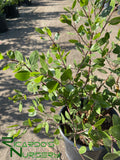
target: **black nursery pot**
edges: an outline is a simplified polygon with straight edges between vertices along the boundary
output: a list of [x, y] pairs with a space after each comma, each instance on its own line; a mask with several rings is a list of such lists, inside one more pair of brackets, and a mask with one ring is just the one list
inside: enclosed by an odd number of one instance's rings
[[0, 33], [6, 32], [8, 29], [7, 23], [4, 15], [1, 14], [0, 17]]
[[32, 4], [31, 1], [32, 0], [24, 0], [24, 3], [29, 6]]
[[22, 0], [24, 1], [19, 1], [18, 4], [19, 6], [22, 5], [30, 6], [32, 3], [32, 1], [30, 0]]
[[8, 5], [10, 6], [5, 6], [4, 9], [4, 13], [6, 16], [6, 18], [15, 18], [19, 17], [19, 13], [17, 7], [14, 5]]

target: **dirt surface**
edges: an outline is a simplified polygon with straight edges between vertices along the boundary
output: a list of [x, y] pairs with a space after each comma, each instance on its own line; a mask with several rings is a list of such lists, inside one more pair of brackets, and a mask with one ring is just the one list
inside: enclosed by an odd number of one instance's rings
[[[59, 19], [60, 15], [66, 11], [62, 7], [69, 6], [72, 1], [68, 0], [33, 0], [32, 5], [30, 6], [22, 6], [18, 7], [20, 15], [20, 18], [8, 19], [7, 20], [9, 31], [1, 34], [0, 35], [0, 51], [4, 54], [9, 50], [18, 50], [24, 54], [27, 57], [32, 51], [37, 50], [41, 53], [45, 51], [49, 48], [50, 42], [47, 43], [41, 40], [39, 34], [35, 32], [35, 27], [43, 27], [48, 26], [52, 31], [54, 35], [56, 31], [59, 32], [63, 35], [60, 37], [59, 44], [67, 50], [73, 50], [73, 51], [68, 60], [68, 64], [74, 58], [78, 59], [81, 57], [74, 52], [74, 47], [69, 45], [68, 41], [68, 37], [65, 33], [70, 31], [65, 24], [60, 23]], [[67, 160], [65, 153], [64, 143], [60, 139], [60, 145], [53, 148], [47, 147], [49, 146], [43, 147], [23, 147], [25, 155], [29, 152], [47, 152], [57, 154], [59, 151], [61, 155], [60, 158], [45, 158], [34, 158], [30, 157], [26, 158], [20, 157], [16, 154], [14, 152], [11, 158], [10, 155], [10, 148], [4, 144], [2, 144], [2, 137], [5, 137], [7, 135], [6, 131], [6, 127], [17, 123], [22, 125], [22, 121], [28, 118], [27, 111], [28, 107], [30, 104], [30, 99], [25, 103], [23, 113], [19, 113], [18, 108], [18, 104], [15, 104], [8, 100], [8, 97], [14, 95], [13, 90], [17, 88], [23, 91], [27, 90], [21, 85], [24, 83], [15, 80], [13, 74], [10, 70], [2, 71], [3, 66], [7, 63], [5, 61], [1, 61], [0, 64], [0, 160], [33, 160], [40, 159], [40, 160], [44, 159], [49, 160], [56, 159], [63, 160]], [[46, 136], [42, 133], [37, 134], [33, 134], [32, 129], [31, 129], [22, 137], [15, 142], [21, 142], [20, 145], [22, 145], [25, 141], [27, 145], [30, 142], [43, 142], [46, 144], [53, 141], [53, 139]], [[109, 29], [114, 31], [114, 35], [120, 26], [120, 24]], [[50, 103], [44, 102], [45, 107], [50, 107]], [[18, 153], [20, 148], [17, 148]]]

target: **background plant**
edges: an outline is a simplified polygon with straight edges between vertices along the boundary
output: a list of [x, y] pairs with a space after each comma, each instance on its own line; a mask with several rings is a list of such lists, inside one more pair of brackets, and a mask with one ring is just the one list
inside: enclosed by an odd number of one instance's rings
[[[44, 127], [46, 134], [49, 134], [49, 126], [51, 127], [57, 128], [54, 132], [55, 135], [59, 133], [58, 127], [61, 120], [63, 125], [69, 125], [72, 132], [68, 133], [64, 131], [66, 135], [68, 135], [74, 139], [74, 143], [76, 147], [76, 140], [80, 136], [85, 144], [88, 145], [90, 150], [95, 146], [104, 145], [111, 149], [105, 156], [104, 159], [116, 158], [119, 157], [119, 151], [116, 151], [113, 145], [115, 141], [120, 148], [120, 134], [119, 136], [120, 126], [119, 124], [120, 118], [115, 114], [112, 119], [113, 126], [104, 131], [101, 126], [107, 121], [112, 118], [105, 113], [108, 112], [113, 108], [117, 109], [117, 107], [120, 103], [119, 81], [120, 61], [120, 47], [119, 43], [120, 39], [120, 29], [115, 37], [117, 41], [113, 42], [110, 42], [111, 31], [106, 31], [106, 27], [109, 25], [116, 25], [120, 23], [120, 17], [111, 18], [117, 7], [114, 0], [110, 2], [110, 7], [104, 9], [104, 1], [95, 0], [97, 1], [80, 1], [74, 0], [72, 6], [73, 7], [64, 8], [67, 13], [60, 16], [60, 22], [65, 23], [73, 30], [73, 34], [77, 37], [68, 41], [76, 46], [77, 53], [81, 54], [81, 58], [77, 62], [75, 59], [73, 65], [68, 64], [67, 61], [68, 56], [71, 52], [67, 52], [61, 48], [57, 42], [59, 36], [59, 32], [54, 35], [48, 27], [41, 28], [36, 28], [36, 31], [42, 35], [41, 39], [46, 40], [46, 37], [52, 41], [49, 51], [45, 55], [44, 53], [40, 54], [36, 51], [32, 52], [29, 57], [25, 57], [18, 51], [8, 51], [7, 54], [9, 61], [8, 65], [3, 68], [4, 70], [9, 68], [14, 70], [15, 74], [15, 78], [21, 81], [25, 81], [25, 85], [30, 95], [25, 94], [18, 90], [15, 90], [16, 94], [12, 97], [9, 97], [9, 99], [19, 103], [19, 111], [22, 112], [23, 102], [28, 98], [32, 98], [32, 103], [28, 110], [30, 118], [23, 123], [25, 129], [22, 133], [18, 125], [12, 126], [10, 127], [18, 127], [18, 131], [12, 130], [9, 134], [9, 136], [17, 137], [26, 132], [26, 129], [30, 127], [34, 127], [34, 132], [37, 133]], [[57, 106], [68, 106], [64, 116], [62, 113], [61, 116], [56, 113]], [[45, 100], [50, 100], [55, 107], [51, 107], [49, 111], [44, 108], [42, 101]], [[84, 145], [79, 151], [81, 155], [86, 152], [86, 147]], [[81, 104], [81, 98], [85, 98], [83, 108], [80, 108]], [[33, 118], [38, 114], [40, 114], [40, 119]], [[106, 74], [101, 78], [98, 73]], [[114, 60], [110, 57], [114, 54]], [[58, 143], [56, 137], [54, 142]], [[35, 97], [30, 97], [32, 93]], [[0, 59], [3, 59], [2, 54]]]

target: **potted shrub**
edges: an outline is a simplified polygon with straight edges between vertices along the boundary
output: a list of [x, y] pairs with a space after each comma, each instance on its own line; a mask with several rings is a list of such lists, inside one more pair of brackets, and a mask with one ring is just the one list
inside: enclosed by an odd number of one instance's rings
[[6, 16], [6, 18], [15, 18], [19, 17], [19, 13], [17, 8], [18, 0], [5, 0], [4, 3], [4, 12]]
[[[113, 160], [120, 157], [120, 123], [119, 111], [120, 99], [119, 81], [120, 71], [120, 43], [120, 30], [118, 30], [117, 35], [114, 35], [116, 40], [111, 43], [111, 31], [107, 31], [106, 28], [109, 25], [118, 25], [120, 22], [120, 17], [111, 18], [117, 7], [114, 0], [110, 2], [110, 7], [104, 9], [104, 2], [97, 0], [93, 1], [83, 0], [85, 1], [74, 0], [71, 7], [65, 8], [66, 14], [61, 15], [60, 20], [61, 22], [66, 24], [73, 29], [73, 34], [77, 36], [69, 40], [70, 44], [74, 44], [76, 48], [76, 54], [80, 54], [81, 58], [74, 60], [69, 64], [67, 63], [68, 55], [71, 54], [70, 51], [66, 52], [56, 43], [59, 37], [59, 33], [53, 35], [48, 27], [41, 28], [36, 28], [35, 30], [42, 35], [41, 39], [45, 40], [46, 35], [52, 42], [49, 50], [45, 55], [44, 53], [40, 54], [36, 51], [32, 52], [29, 57], [24, 57], [23, 54], [18, 51], [8, 51], [7, 55], [9, 62], [5, 68], [11, 68], [15, 74], [15, 78], [21, 81], [25, 81], [25, 85], [30, 95], [33, 94], [32, 104], [28, 110], [28, 115], [30, 116], [23, 124], [27, 128], [34, 127], [34, 132], [37, 133], [44, 127], [46, 134], [49, 134], [49, 128], [55, 128], [54, 135], [61, 133], [65, 142], [67, 155], [70, 160], [91, 159], [97, 160], [100, 159], [108, 160], [109, 159]], [[19, 102], [19, 110], [22, 114], [23, 101], [30, 97], [19, 90], [15, 90], [16, 94], [12, 97], [8, 98], [14, 102]], [[25, 132], [16, 128], [9, 132], [9, 136], [18, 137]], [[48, 109], [44, 108], [42, 101], [50, 100], [53, 106]], [[41, 118], [37, 119], [35, 115], [40, 114]], [[59, 106], [60, 113], [56, 114]], [[1, 59], [5, 58], [1, 54]], [[18, 127], [16, 125], [10, 127]], [[71, 151], [72, 155], [68, 155]]]
[[3, 0], [0, 0], [0, 33], [6, 32], [8, 29], [7, 23], [5, 17], [3, 13]]

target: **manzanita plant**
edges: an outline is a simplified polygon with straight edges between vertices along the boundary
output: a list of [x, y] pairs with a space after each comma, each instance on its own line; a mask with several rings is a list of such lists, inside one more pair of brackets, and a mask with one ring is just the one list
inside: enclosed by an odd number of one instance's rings
[[[23, 101], [33, 96], [32, 103], [29, 108], [28, 111], [29, 118], [22, 123], [25, 128], [34, 127], [34, 132], [37, 133], [43, 128], [45, 128], [45, 133], [49, 135], [49, 128], [53, 127], [57, 129], [53, 131], [55, 135], [59, 134], [59, 124], [64, 127], [64, 134], [73, 140], [76, 147], [76, 142], [79, 138], [84, 147], [78, 149], [80, 154], [86, 153], [86, 147], [87, 145], [91, 151], [95, 145], [97, 147], [103, 145], [108, 148], [108, 153], [104, 156], [104, 160], [113, 159], [120, 157], [120, 151], [117, 151], [112, 144], [115, 142], [120, 150], [120, 119], [117, 113], [111, 116], [110, 112], [117, 109], [119, 113], [120, 97], [119, 83], [120, 71], [120, 29], [118, 30], [117, 35], [113, 35], [115, 39], [113, 43], [111, 33], [115, 31], [107, 31], [105, 27], [112, 25], [119, 25], [120, 21], [120, 16], [112, 18], [119, 4], [119, 0], [117, 0], [117, 5], [115, 4], [115, 0], [111, 0], [110, 4], [108, 8], [104, 8], [105, 1], [97, 0], [90, 1], [86, 0], [74, 0], [72, 6], [71, 7], [64, 8], [67, 13], [60, 16], [60, 21], [71, 27], [71, 32], [76, 38], [69, 40], [70, 44], [75, 45], [76, 49], [76, 54], [80, 54], [81, 58], [72, 61], [75, 63], [68, 64], [67, 61], [68, 57], [71, 53], [71, 51], [66, 52], [64, 49], [62, 49], [57, 41], [60, 35], [58, 32], [54, 35], [48, 27], [40, 28], [34, 28], [41, 36], [44, 41], [51, 40], [51, 46], [47, 52], [41, 54], [36, 51], [32, 52], [28, 58], [18, 51], [8, 51], [6, 57], [0, 56], [1, 59], [8, 57], [9, 63], [2, 69], [5, 70], [9, 68], [13, 70], [15, 74], [15, 78], [21, 81], [25, 81], [26, 88], [30, 95], [23, 93], [19, 90], [15, 90], [16, 94], [12, 97], [8, 98], [14, 102], [19, 102], [19, 110], [22, 115]], [[17, 129], [18, 125], [12, 125], [17, 128], [8, 133], [15, 138], [21, 136], [22, 132]], [[56, 108], [58, 111], [58, 105], [61, 109], [62, 106], [66, 106], [65, 114], [56, 114]], [[52, 102], [53, 107], [45, 108], [42, 102], [43, 100]], [[35, 118], [39, 114], [41, 118]]]

